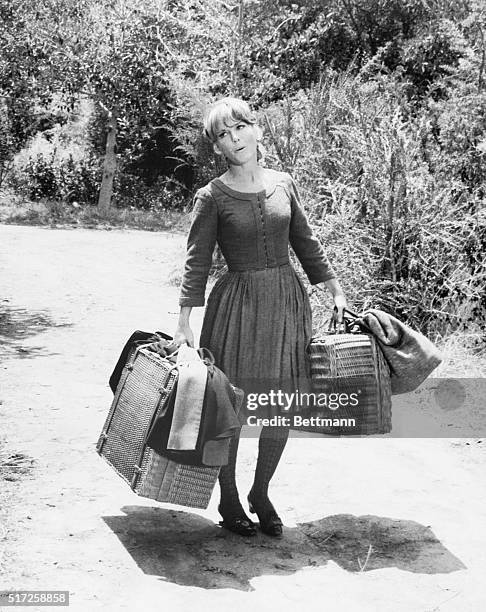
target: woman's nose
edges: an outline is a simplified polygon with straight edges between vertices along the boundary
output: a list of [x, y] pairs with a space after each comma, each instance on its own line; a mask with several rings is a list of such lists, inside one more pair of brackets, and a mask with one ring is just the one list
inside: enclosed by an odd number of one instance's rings
[[231, 131], [231, 136], [233, 141], [235, 142], [239, 139], [238, 136], [237, 132], [235, 131]]

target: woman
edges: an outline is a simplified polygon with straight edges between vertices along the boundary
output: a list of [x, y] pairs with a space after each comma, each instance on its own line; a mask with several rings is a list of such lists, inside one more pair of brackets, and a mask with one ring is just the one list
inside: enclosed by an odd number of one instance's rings
[[[302, 208], [294, 182], [290, 175], [265, 168], [258, 164], [258, 144], [262, 135], [256, 119], [246, 102], [233, 98], [224, 98], [212, 106], [204, 122], [204, 134], [212, 142], [215, 153], [226, 158], [229, 170], [197, 192], [187, 248], [187, 255], [180, 299], [181, 312], [173, 344], [195, 343], [188, 319], [193, 307], [204, 306], [205, 289], [215, 243], [219, 244], [229, 270], [216, 282], [208, 299], [199, 345], [209, 348], [215, 356], [216, 364], [228, 377], [233, 384], [241, 387], [248, 393], [270, 381], [295, 388], [309, 373], [306, 349], [311, 339], [311, 308], [306, 291], [289, 261], [289, 243], [293, 248], [312, 284], [323, 284], [333, 294], [337, 320], [341, 321], [346, 299], [319, 242], [313, 235]], [[285, 427], [263, 427], [259, 441], [259, 451], [253, 486], [248, 496], [250, 511], [258, 515], [261, 530], [271, 536], [282, 535], [282, 522], [268, 497], [268, 487], [287, 441], [289, 429]], [[243, 536], [255, 535], [256, 529], [241, 505], [235, 479], [235, 466], [239, 438], [232, 440], [229, 463], [220, 470], [221, 499], [218, 509], [223, 519], [222, 526]]]

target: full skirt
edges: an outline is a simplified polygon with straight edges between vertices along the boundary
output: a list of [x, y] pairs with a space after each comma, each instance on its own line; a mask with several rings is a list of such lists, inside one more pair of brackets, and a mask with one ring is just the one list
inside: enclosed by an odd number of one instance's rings
[[[233, 384], [241, 388], [248, 394], [282, 390], [286, 392], [305, 391], [309, 389], [310, 364], [307, 350], [312, 334], [312, 313], [305, 287], [292, 266], [290, 264], [277, 267], [239, 272], [226, 272], [215, 284], [208, 298], [199, 345], [209, 348], [214, 355], [216, 364], [228, 377]], [[278, 407], [267, 406], [265, 416], [281, 413]]]

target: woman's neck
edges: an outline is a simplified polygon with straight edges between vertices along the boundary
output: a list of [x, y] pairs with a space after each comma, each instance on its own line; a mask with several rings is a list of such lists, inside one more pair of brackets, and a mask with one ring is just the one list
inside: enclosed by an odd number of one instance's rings
[[223, 176], [228, 184], [232, 184], [252, 188], [252, 187], [259, 188], [263, 186], [264, 182], [263, 177], [264, 173], [263, 168], [256, 163], [251, 163], [240, 166], [231, 165]]

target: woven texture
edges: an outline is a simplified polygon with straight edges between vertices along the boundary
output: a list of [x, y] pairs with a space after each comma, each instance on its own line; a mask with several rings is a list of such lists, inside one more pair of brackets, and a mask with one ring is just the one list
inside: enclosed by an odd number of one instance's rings
[[139, 480], [134, 489], [139, 495], [153, 499], [170, 503], [199, 508], [207, 508], [219, 473], [219, 467], [201, 467], [179, 464], [166, 458], [147, 448], [146, 453], [145, 478]]
[[322, 338], [312, 340], [309, 351], [313, 389], [316, 394], [344, 394], [348, 397], [356, 393], [357, 405], [350, 405], [350, 401], [344, 401], [334, 410], [330, 410], [329, 405], [312, 410], [312, 416], [328, 419], [355, 419], [355, 427], [338, 426], [298, 427], [298, 429], [308, 430], [337, 435], [367, 435], [387, 433], [391, 430], [391, 392], [389, 368], [374, 338], [365, 334], [346, 333], [342, 334], [331, 334]]
[[130, 356], [119, 382], [112, 404], [97, 444], [98, 453], [128, 482], [134, 491], [142, 496], [164, 502], [206, 509], [220, 469], [185, 465], [166, 459], [145, 445], [145, 439], [154, 415], [160, 413], [164, 408], [169, 394], [177, 379], [177, 370], [173, 369], [170, 361], [146, 349], [142, 348]]

